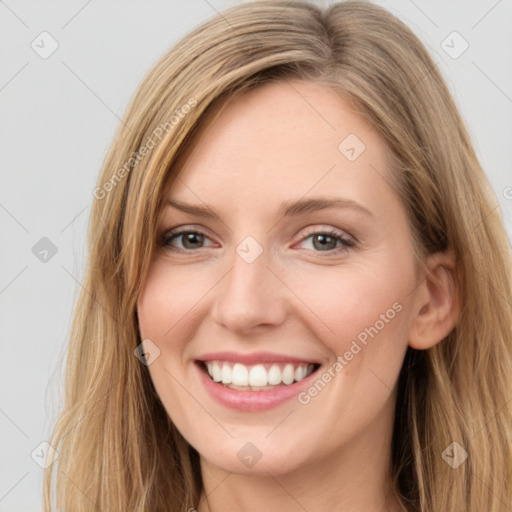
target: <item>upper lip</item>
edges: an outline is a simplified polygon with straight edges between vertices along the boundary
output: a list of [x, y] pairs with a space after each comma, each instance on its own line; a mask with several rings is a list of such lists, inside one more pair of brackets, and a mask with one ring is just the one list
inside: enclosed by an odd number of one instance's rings
[[293, 356], [284, 354], [268, 352], [262, 352], [244, 353], [223, 351], [221, 352], [216, 352], [206, 353], [198, 357], [197, 360], [205, 362], [206, 361], [226, 361], [248, 365], [263, 363], [276, 363], [280, 362], [285, 363], [289, 362], [296, 363], [310, 363], [319, 364], [316, 360]]

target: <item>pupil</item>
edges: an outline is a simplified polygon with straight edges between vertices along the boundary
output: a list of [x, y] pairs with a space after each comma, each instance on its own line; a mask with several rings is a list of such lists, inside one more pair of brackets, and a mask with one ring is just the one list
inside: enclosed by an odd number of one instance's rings
[[[188, 233], [184, 238], [184, 246], [186, 247], [191, 244], [193, 245], [198, 243], [200, 243], [201, 235], [197, 233]], [[197, 240], [199, 237], [199, 242]]]
[[[317, 237], [315, 237], [315, 241], [318, 240], [321, 242], [319, 246], [317, 247], [324, 248], [324, 249], [328, 246], [329, 238], [331, 241], [331, 246], [333, 241], [335, 246], [335, 241], [333, 237], [329, 235], [317, 235]], [[327, 244], [323, 243], [327, 240]], [[330, 248], [334, 248], [335, 247], [331, 247]]]

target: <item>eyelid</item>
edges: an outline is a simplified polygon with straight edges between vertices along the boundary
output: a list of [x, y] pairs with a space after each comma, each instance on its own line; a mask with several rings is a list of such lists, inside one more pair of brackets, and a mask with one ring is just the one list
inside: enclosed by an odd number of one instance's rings
[[163, 232], [163, 236], [171, 236], [176, 233], [184, 231], [197, 232], [202, 234], [206, 234], [209, 232], [206, 228], [202, 226], [198, 227], [192, 224], [184, 224], [186, 225], [181, 225], [168, 229]]
[[316, 224], [311, 226], [306, 227], [306, 233], [302, 235], [300, 241], [302, 241], [306, 238], [313, 234], [329, 233], [339, 237], [347, 241], [353, 242], [354, 244], [358, 243], [358, 239], [346, 231], [342, 229], [327, 225]]
[[[358, 239], [354, 236], [346, 231], [342, 229], [326, 225], [318, 224], [314, 224], [301, 229], [307, 230], [307, 235], [302, 236], [307, 236], [316, 233], [327, 231], [334, 231], [339, 236], [343, 237], [344, 235], [352, 240], [357, 243]], [[190, 224], [186, 224], [184, 225], [180, 225], [170, 229], [163, 232], [161, 236], [164, 237], [169, 237], [178, 232], [185, 231], [198, 232], [202, 234], [208, 234], [208, 230], [202, 226], [196, 227]]]

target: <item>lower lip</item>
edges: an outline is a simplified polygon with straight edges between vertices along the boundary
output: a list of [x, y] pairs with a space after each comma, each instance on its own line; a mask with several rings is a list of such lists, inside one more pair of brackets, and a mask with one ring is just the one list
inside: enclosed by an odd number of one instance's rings
[[229, 388], [212, 380], [203, 368], [199, 362], [195, 364], [201, 380], [207, 391], [212, 397], [216, 401], [226, 407], [246, 412], [254, 412], [266, 410], [276, 407], [289, 400], [295, 397], [305, 388], [307, 388], [317, 371], [315, 371], [307, 377], [300, 381], [290, 385], [285, 385], [274, 389], [258, 391], [245, 391]]

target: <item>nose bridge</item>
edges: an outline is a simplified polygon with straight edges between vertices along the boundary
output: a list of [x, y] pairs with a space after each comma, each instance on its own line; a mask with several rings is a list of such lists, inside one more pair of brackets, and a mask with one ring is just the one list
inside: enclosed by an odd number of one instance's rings
[[282, 321], [284, 313], [283, 301], [284, 299], [282, 286], [275, 282], [276, 278], [266, 265], [271, 265], [270, 256], [271, 252], [265, 248], [253, 237], [245, 237], [234, 249], [233, 255], [230, 261], [231, 268], [225, 277], [217, 295], [214, 308], [214, 317], [217, 322], [234, 331], [245, 332], [258, 325], [265, 324], [275, 324]]

